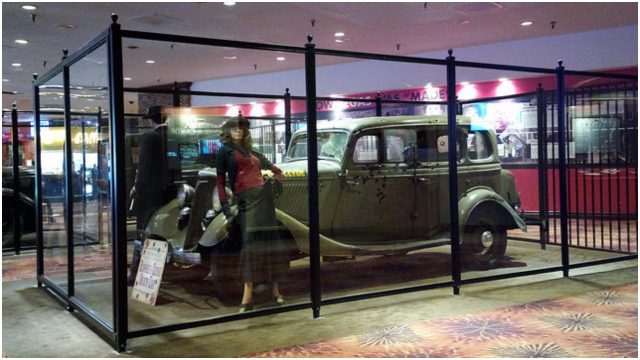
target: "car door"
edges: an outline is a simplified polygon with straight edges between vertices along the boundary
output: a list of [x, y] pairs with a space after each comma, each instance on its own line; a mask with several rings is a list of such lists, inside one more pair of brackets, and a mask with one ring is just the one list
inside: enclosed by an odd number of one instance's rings
[[365, 131], [354, 136], [349, 147], [348, 157], [341, 179], [341, 192], [333, 225], [334, 237], [341, 242], [356, 245], [384, 246], [411, 238], [413, 234], [413, 217], [415, 202], [415, 189], [412, 178], [412, 171], [404, 161], [402, 153], [411, 135], [404, 129], [385, 129], [379, 128]]

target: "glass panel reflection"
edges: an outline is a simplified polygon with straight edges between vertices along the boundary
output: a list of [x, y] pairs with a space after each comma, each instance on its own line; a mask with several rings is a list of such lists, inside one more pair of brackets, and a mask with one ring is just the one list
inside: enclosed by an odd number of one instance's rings
[[107, 322], [112, 322], [112, 279], [112, 242], [109, 217], [111, 213], [109, 191], [110, 186], [109, 151], [110, 141], [108, 119], [109, 100], [107, 54], [106, 44], [88, 54], [70, 67], [70, 90], [72, 150], [72, 171], [71, 178], [73, 189], [73, 232], [75, 287], [75, 296], [86, 303]]
[[[148, 316], [154, 317], [154, 323], [169, 324], [238, 312], [240, 303], [250, 304], [244, 310], [281, 306], [283, 299], [289, 304], [308, 300], [308, 259], [303, 259], [293, 238], [281, 223], [292, 218], [279, 210], [280, 203], [294, 201], [299, 211], [294, 214], [307, 218], [306, 200], [308, 196], [305, 173], [295, 178], [280, 178], [293, 175], [284, 171], [281, 164], [274, 161], [283, 159], [284, 133], [284, 119], [274, 116], [239, 118], [218, 115], [216, 108], [179, 108], [152, 106], [139, 118], [129, 117], [127, 139], [128, 187], [136, 189], [131, 192], [131, 212], [136, 222], [136, 239], [130, 247], [130, 325], [132, 329], [150, 327]], [[163, 265], [145, 263], [145, 247], [169, 243], [167, 262]], [[308, 250], [308, 236], [304, 234], [300, 238]], [[237, 132], [246, 140], [232, 141]], [[152, 296], [155, 286], [159, 286], [157, 297]], [[162, 276], [153, 276], [153, 271]]]
[[62, 287], [66, 289], [68, 278], [67, 233], [68, 229], [65, 217], [65, 200], [66, 192], [64, 172], [65, 166], [65, 132], [63, 111], [64, 107], [63, 81], [62, 74], [58, 75], [39, 87], [41, 156], [42, 188], [42, 218], [44, 261], [44, 275]]

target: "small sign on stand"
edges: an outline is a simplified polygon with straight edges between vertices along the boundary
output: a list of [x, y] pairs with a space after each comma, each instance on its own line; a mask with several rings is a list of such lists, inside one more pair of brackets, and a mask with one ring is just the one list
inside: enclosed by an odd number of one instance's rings
[[156, 301], [165, 265], [168, 252], [168, 243], [164, 241], [150, 239], [146, 239], [142, 249], [140, 262], [133, 289], [131, 296], [134, 300], [155, 306]]

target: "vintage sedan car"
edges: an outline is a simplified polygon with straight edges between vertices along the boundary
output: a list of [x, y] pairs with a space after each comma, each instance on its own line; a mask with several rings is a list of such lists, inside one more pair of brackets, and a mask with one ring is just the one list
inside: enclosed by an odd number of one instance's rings
[[[447, 117], [441, 116], [402, 116], [339, 120], [318, 127], [318, 173], [320, 221], [320, 252], [322, 256], [351, 258], [362, 255], [395, 255], [450, 243], [448, 153]], [[518, 214], [520, 202], [513, 175], [500, 167], [495, 131], [475, 125], [466, 117], [457, 117], [458, 204], [461, 245], [464, 264], [487, 268], [495, 267], [503, 256], [507, 245], [507, 230], [518, 228], [526, 232], [526, 225]], [[150, 221], [147, 232], [168, 240], [172, 244], [174, 260], [183, 261], [188, 258], [206, 268], [211, 266], [216, 281], [231, 280], [231, 273], [220, 269], [233, 268], [241, 243], [235, 236], [232, 222], [221, 213], [215, 185], [215, 169], [205, 169], [200, 172], [195, 189], [186, 185], [178, 198], [159, 210]], [[276, 213], [282, 236], [290, 240], [292, 257], [309, 254], [308, 223], [307, 132], [303, 129], [294, 134], [283, 162], [279, 164], [284, 176], [276, 203]]]

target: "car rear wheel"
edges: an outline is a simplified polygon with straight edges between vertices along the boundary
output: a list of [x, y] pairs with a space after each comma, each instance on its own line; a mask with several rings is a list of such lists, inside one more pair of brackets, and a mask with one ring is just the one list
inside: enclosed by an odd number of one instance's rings
[[507, 234], [506, 229], [497, 226], [486, 215], [481, 217], [467, 225], [463, 234], [462, 248], [465, 264], [486, 269], [495, 268], [503, 257], [505, 253], [507, 244]]

